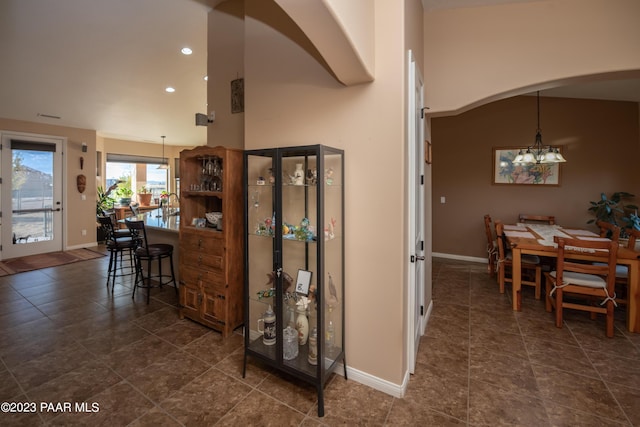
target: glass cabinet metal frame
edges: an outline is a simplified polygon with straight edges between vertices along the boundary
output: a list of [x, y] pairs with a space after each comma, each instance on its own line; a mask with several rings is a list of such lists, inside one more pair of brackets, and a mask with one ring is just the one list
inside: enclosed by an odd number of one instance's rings
[[[324, 416], [324, 387], [331, 373], [342, 363], [346, 380], [344, 303], [345, 287], [344, 254], [344, 150], [319, 145], [247, 150], [244, 155], [245, 251], [245, 285], [244, 324], [245, 346], [243, 369], [243, 378], [246, 372], [247, 357], [251, 356], [274, 368], [283, 371], [316, 387], [318, 396], [318, 416]], [[317, 360], [314, 366], [308, 359], [310, 343], [300, 345], [297, 357], [285, 358], [284, 347], [288, 317], [294, 321], [292, 298], [300, 304], [304, 295], [295, 292], [297, 270], [301, 270], [308, 283], [299, 285], [304, 289], [311, 284], [307, 333], [317, 327]], [[270, 305], [275, 313], [275, 344], [264, 336], [267, 321], [260, 316]], [[298, 315], [308, 310], [299, 308]], [[289, 222], [295, 216], [295, 225]], [[296, 166], [292, 174], [290, 166]], [[332, 267], [328, 272], [327, 263]]]

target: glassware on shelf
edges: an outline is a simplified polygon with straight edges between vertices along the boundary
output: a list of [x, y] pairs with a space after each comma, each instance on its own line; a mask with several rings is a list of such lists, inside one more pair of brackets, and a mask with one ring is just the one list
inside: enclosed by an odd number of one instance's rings
[[[325, 336], [325, 348], [327, 357], [332, 357], [334, 352], [335, 342], [335, 330], [333, 322], [330, 317]], [[331, 308], [329, 311], [331, 317]]]
[[286, 360], [290, 360], [295, 359], [298, 355], [299, 350], [298, 347], [298, 334], [296, 330], [290, 326], [286, 326], [288, 327], [283, 330], [283, 358]]
[[207, 190], [208, 184], [208, 178], [206, 166], [206, 159], [202, 157], [202, 166], [199, 177], [200, 181], [199, 189], [203, 191]]

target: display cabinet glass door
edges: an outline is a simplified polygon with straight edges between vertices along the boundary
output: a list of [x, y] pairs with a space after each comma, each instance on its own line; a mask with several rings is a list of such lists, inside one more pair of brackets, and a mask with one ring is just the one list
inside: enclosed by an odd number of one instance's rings
[[324, 174], [322, 178], [323, 204], [323, 219], [324, 227], [322, 231], [323, 239], [321, 259], [324, 272], [323, 306], [323, 351], [325, 372], [331, 370], [334, 363], [344, 356], [344, 254], [343, 228], [344, 224], [343, 207], [343, 157], [341, 153], [337, 154], [325, 153], [323, 157]]
[[[275, 361], [277, 357], [276, 334], [281, 335], [278, 331], [282, 329], [281, 321], [275, 322], [275, 311], [279, 309], [278, 300], [275, 298], [278, 278], [274, 266], [276, 262], [275, 239], [276, 232], [275, 223], [275, 182], [273, 153], [267, 152], [250, 156], [246, 159], [247, 176], [254, 178], [246, 183], [246, 218], [247, 232], [246, 251], [248, 255], [246, 260], [248, 290], [246, 307], [247, 319], [244, 332], [248, 334], [249, 348], [263, 357]], [[273, 316], [265, 315], [271, 310]]]

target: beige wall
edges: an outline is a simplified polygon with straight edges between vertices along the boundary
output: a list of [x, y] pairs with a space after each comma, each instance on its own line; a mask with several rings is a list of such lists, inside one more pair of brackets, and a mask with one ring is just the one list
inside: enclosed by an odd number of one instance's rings
[[[209, 13], [208, 24], [208, 83], [207, 87], [208, 113], [215, 110], [216, 116], [215, 122], [209, 125], [207, 131], [207, 146], [223, 146], [244, 149], [244, 113], [231, 113], [231, 81], [245, 76], [244, 71], [244, 0], [228, 0]], [[247, 83], [245, 79], [245, 92]]]
[[594, 75], [625, 71], [636, 77], [640, 76], [640, 26], [637, 21], [640, 14], [640, 2], [636, 0], [547, 0], [474, 8], [442, 10], [425, 13], [425, 69], [427, 105], [431, 107], [430, 114], [442, 115], [446, 113], [459, 112], [488, 101], [530, 92], [532, 87], [541, 88], [565, 84], [569, 81]]
[[[483, 220], [486, 213], [507, 223], [515, 223], [519, 213], [555, 215], [559, 224], [578, 227], [593, 227], [586, 224], [592, 217], [588, 211], [590, 201], [597, 201], [602, 191], [608, 195], [617, 191], [626, 191], [640, 196], [640, 170], [637, 165], [640, 157], [640, 142], [639, 107], [638, 103], [540, 97], [542, 142], [562, 147], [567, 162], [561, 166], [561, 185], [556, 187], [512, 185], [492, 185], [492, 147], [530, 146], [535, 140], [536, 120], [536, 97], [520, 96], [482, 106], [457, 116], [432, 119], [433, 133], [433, 219], [436, 226], [433, 231], [433, 252], [486, 259]], [[446, 204], [440, 204], [440, 196], [446, 197]]]
[[245, 5], [247, 15], [245, 19], [245, 148], [255, 148], [312, 144], [320, 143], [344, 149], [346, 165], [346, 319], [347, 359], [350, 367], [396, 384], [402, 383], [404, 371], [403, 283], [405, 247], [403, 243], [404, 217], [404, 95], [405, 55], [404, 51], [403, 6], [395, 1], [375, 1], [375, 73], [376, 79], [373, 83], [347, 87], [342, 86], [304, 49], [280, 32], [279, 27], [291, 28], [287, 16], [270, 2], [248, 0]]

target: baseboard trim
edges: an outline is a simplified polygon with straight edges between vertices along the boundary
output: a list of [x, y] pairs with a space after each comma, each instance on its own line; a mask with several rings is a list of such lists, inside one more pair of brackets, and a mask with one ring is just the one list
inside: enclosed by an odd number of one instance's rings
[[465, 261], [482, 263], [487, 264], [488, 260], [485, 258], [465, 256], [453, 254], [439, 253], [434, 252], [432, 255], [433, 257], [440, 258], [451, 259]]
[[94, 242], [90, 243], [86, 243], [78, 245], [68, 246], [63, 250], [73, 250], [77, 249], [90, 248], [98, 246], [98, 244], [97, 242]]
[[[395, 384], [383, 379], [374, 376], [354, 368], [347, 367], [347, 374], [349, 379], [395, 397], [402, 398], [406, 391], [410, 377], [410, 373], [406, 370], [402, 384]], [[335, 373], [342, 376], [344, 375], [344, 364], [339, 363], [334, 370]]]

